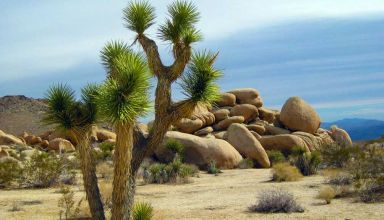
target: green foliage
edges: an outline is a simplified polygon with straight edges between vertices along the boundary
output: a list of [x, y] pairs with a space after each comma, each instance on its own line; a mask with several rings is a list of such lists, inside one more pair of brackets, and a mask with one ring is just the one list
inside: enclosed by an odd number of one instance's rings
[[238, 166], [239, 166], [240, 169], [246, 169], [253, 168], [254, 166], [253, 160], [249, 158], [245, 158], [241, 160]]
[[98, 145], [99, 149], [100, 147], [101, 153], [96, 153], [96, 158], [100, 160], [103, 160], [112, 159], [112, 152], [115, 146], [113, 143], [107, 142], [103, 142]]
[[150, 220], [152, 219], [154, 215], [154, 211], [152, 206], [150, 203], [142, 202], [137, 202], [139, 203], [135, 203], [133, 207], [132, 216], [133, 220]]
[[281, 212], [283, 213], [300, 212], [304, 212], [304, 210], [296, 201], [292, 194], [286, 191], [279, 189], [272, 189], [274, 190], [269, 190], [261, 192], [258, 197], [258, 203], [250, 207], [249, 206], [249, 210], [253, 212], [272, 213], [277, 213]]
[[284, 155], [281, 151], [275, 150], [267, 150], [266, 152], [270, 161], [272, 165], [275, 164], [280, 163], [286, 161], [286, 159]]
[[196, 30], [194, 26], [199, 20], [199, 13], [196, 6], [194, 6], [192, 2], [182, 1], [176, 1], [168, 7], [169, 18], [167, 18], [165, 24], [160, 25], [159, 32], [159, 38], [165, 41], [169, 41], [175, 44], [181, 41], [187, 46], [191, 43], [201, 40], [201, 34]]
[[145, 116], [149, 109], [149, 96], [148, 92], [149, 88], [149, 74], [147, 65], [142, 56], [131, 51], [119, 54], [115, 59], [112, 59], [111, 64], [116, 71], [116, 73], [113, 78], [111, 76], [100, 88], [100, 94], [98, 97], [98, 104], [101, 113], [107, 121], [113, 124], [120, 123], [130, 123], [135, 121], [137, 117]]
[[171, 182], [176, 183], [183, 182], [187, 182], [189, 177], [194, 175], [198, 173], [198, 169], [195, 166], [182, 163], [179, 157], [176, 157], [171, 163], [167, 164], [161, 164], [157, 163], [152, 165], [148, 168], [148, 170], [150, 174], [149, 180], [146, 182], [153, 183], [161, 183], [159, 184]]
[[60, 210], [59, 215], [59, 219], [71, 219], [78, 216], [80, 211], [80, 207], [83, 200], [84, 199], [80, 199], [77, 204], [75, 203], [74, 196], [74, 192], [70, 190], [71, 189], [67, 186], [62, 186], [60, 190], [62, 194], [62, 196], [59, 200], [58, 202], [58, 206]]
[[208, 165], [207, 170], [207, 171], [209, 174], [213, 174], [217, 175], [222, 172], [219, 168], [216, 167], [216, 161], [212, 160], [211, 160]]
[[168, 139], [165, 145], [165, 148], [169, 150], [174, 154], [175, 154], [175, 157], [179, 156], [181, 160], [183, 159], [184, 147], [180, 142], [174, 139]]
[[130, 2], [128, 6], [123, 10], [124, 16], [125, 24], [127, 28], [139, 34], [143, 34], [146, 29], [147, 29], [155, 23], [154, 20], [156, 17], [155, 12], [155, 8], [150, 5], [147, 1], [138, 1], [134, 2]]
[[218, 100], [219, 96], [219, 88], [215, 81], [221, 76], [221, 72], [213, 67], [212, 65], [217, 55], [209, 52], [204, 51], [196, 53], [192, 56], [192, 61], [188, 66], [188, 70], [182, 77], [181, 87], [183, 90], [183, 94], [187, 96], [191, 100], [196, 103], [210, 104]]
[[279, 182], [288, 181], [297, 181], [301, 179], [302, 178], [302, 174], [300, 172], [296, 167], [292, 166], [288, 163], [276, 163], [272, 168], [272, 180], [275, 181]]
[[109, 77], [114, 76], [116, 72], [116, 63], [115, 63], [118, 57], [122, 54], [129, 53], [130, 51], [129, 46], [125, 43], [121, 41], [112, 41], [107, 43], [101, 51], [101, 55], [100, 55], [102, 62], [103, 65], [107, 71]]
[[323, 163], [325, 166], [332, 167], [342, 168], [346, 166], [353, 157], [360, 151], [359, 147], [355, 146], [349, 147], [350, 146], [340, 145], [336, 143], [334, 143], [321, 147], [321, 154], [323, 159]]
[[8, 160], [2, 159], [5, 161], [1, 161], [0, 164], [0, 187], [5, 187], [10, 185], [12, 181], [17, 180], [22, 174], [22, 168], [18, 162], [14, 160]]
[[292, 154], [290, 159], [292, 164], [297, 167], [304, 176], [308, 176], [311, 175], [316, 174], [321, 162], [321, 157], [319, 152], [315, 151], [314, 151], [310, 153], [306, 153], [301, 147], [294, 147], [292, 151]]
[[24, 165], [23, 179], [22, 182], [28, 186], [39, 187], [48, 187], [59, 182], [60, 180], [59, 178], [64, 175], [69, 175], [69, 178], [74, 179], [74, 172], [71, 172], [71, 167], [67, 166], [62, 158], [58, 158], [54, 155], [44, 152], [36, 152], [31, 156], [30, 160], [26, 161]]

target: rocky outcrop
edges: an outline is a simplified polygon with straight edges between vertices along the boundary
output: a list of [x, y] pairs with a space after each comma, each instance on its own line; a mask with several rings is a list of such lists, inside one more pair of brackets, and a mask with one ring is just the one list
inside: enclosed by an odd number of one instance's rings
[[217, 106], [221, 107], [228, 106], [234, 106], [236, 103], [236, 96], [234, 94], [228, 93], [222, 93], [220, 99], [216, 102]]
[[272, 135], [268, 136], [264, 136], [260, 139], [259, 140], [261, 144], [264, 148], [266, 150], [273, 150], [286, 151], [290, 152], [291, 151], [293, 147], [302, 147], [306, 152], [310, 152], [310, 151], [306, 143], [299, 137], [294, 135], [288, 134], [284, 134], [280, 135], [276, 135], [272, 136]]
[[113, 132], [106, 129], [100, 128], [99, 127], [96, 131], [97, 140], [100, 142], [102, 142], [106, 140], [112, 139], [116, 140], [116, 134]]
[[218, 122], [223, 120], [229, 117], [230, 113], [231, 112], [227, 109], [216, 109], [218, 110], [214, 110], [213, 113], [215, 117], [215, 121]]
[[[211, 160], [215, 161], [217, 166], [224, 169], [225, 168], [229, 169], [237, 167], [237, 166], [242, 159], [241, 155], [227, 142], [223, 140], [218, 139], [206, 138], [202, 138], [197, 136], [179, 132], [175, 131], [169, 131], [166, 135], [165, 141], [171, 138], [176, 140], [180, 142], [184, 147], [184, 159], [186, 163], [194, 164], [202, 168], [207, 166]], [[166, 160], [171, 153], [163, 146], [157, 148], [155, 152], [156, 156], [161, 160]]]
[[233, 94], [236, 96], [236, 102], [239, 104], [249, 104], [253, 105], [257, 107], [262, 107], [263, 103], [260, 97], [259, 98], [259, 93], [256, 89], [250, 88], [246, 88], [242, 89], [238, 89], [227, 92]]
[[352, 146], [352, 141], [348, 133], [344, 130], [340, 128], [339, 129], [336, 125], [332, 125], [329, 133], [333, 139], [334, 140], [339, 144], [347, 147]]
[[280, 115], [280, 119], [284, 126], [293, 131], [303, 131], [309, 133], [314, 134], [320, 126], [320, 117], [312, 107], [302, 99], [299, 97], [290, 97], [285, 103], [281, 110]]
[[11, 144], [20, 145], [24, 145], [25, 143], [20, 139], [15, 136], [12, 136], [14, 135], [4, 133], [1, 129], [0, 132], [0, 145], [13, 145]]
[[230, 115], [233, 116], [242, 116], [244, 117], [244, 121], [247, 122], [252, 120], [256, 118], [259, 114], [258, 110], [254, 105], [248, 104], [241, 104], [233, 107], [230, 111]]
[[202, 120], [198, 119], [194, 119], [194, 120], [186, 118], [184, 118], [179, 121], [179, 122], [175, 124], [175, 128], [176, 127], [178, 131], [185, 133], [191, 134], [195, 132], [201, 128], [203, 127], [204, 123]]
[[231, 117], [230, 117], [221, 121], [217, 124], [214, 125], [214, 129], [217, 130], [224, 130], [228, 128], [231, 124], [236, 123], [240, 123], [244, 122], [244, 117], [242, 116], [233, 116]]
[[52, 140], [49, 143], [48, 149], [51, 150], [53, 150], [57, 152], [71, 152], [75, 151], [75, 148], [70, 141], [67, 140], [62, 138], [56, 138]]
[[268, 156], [265, 151], [263, 147], [260, 143], [248, 129], [244, 125], [240, 124], [233, 124], [227, 129], [228, 135], [228, 142], [237, 150], [243, 155], [248, 158], [256, 160], [262, 167], [266, 168], [270, 167], [270, 162]]

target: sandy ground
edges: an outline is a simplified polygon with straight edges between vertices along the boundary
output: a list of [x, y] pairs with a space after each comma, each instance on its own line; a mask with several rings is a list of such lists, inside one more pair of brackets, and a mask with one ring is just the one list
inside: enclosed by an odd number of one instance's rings
[[[151, 202], [160, 219], [241, 219], [365, 219], [384, 219], [384, 204], [367, 204], [355, 202], [353, 198], [334, 199], [330, 205], [325, 205], [322, 201], [315, 198], [317, 194], [319, 187], [325, 181], [322, 176], [305, 177], [302, 181], [294, 182], [278, 183], [270, 182], [270, 169], [255, 169], [237, 170], [226, 170], [218, 176], [209, 175], [201, 173], [199, 178], [192, 178], [192, 183], [180, 185], [148, 185], [138, 186], [137, 195], [137, 200]], [[15, 219], [58, 219], [58, 211], [57, 202], [61, 194], [57, 193], [57, 189], [37, 189], [33, 190], [0, 190], [0, 220]], [[291, 191], [305, 209], [305, 213], [279, 214], [264, 214], [250, 213], [247, 208], [256, 202], [258, 193], [266, 189], [271, 189], [277, 187]], [[73, 187], [77, 198], [85, 196], [79, 185]], [[15, 202], [19, 203], [22, 210], [15, 212], [9, 211]]]

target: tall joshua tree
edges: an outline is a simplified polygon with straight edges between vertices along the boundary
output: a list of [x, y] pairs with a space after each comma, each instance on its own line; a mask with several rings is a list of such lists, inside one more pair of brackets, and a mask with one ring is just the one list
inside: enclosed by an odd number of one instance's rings
[[111, 220], [129, 219], [128, 204], [128, 187], [130, 171], [130, 163], [132, 158], [133, 138], [133, 132], [136, 118], [145, 114], [149, 108], [149, 97], [148, 93], [149, 87], [149, 71], [146, 63], [143, 58], [139, 55], [130, 51], [126, 45], [120, 42], [113, 42], [106, 45], [102, 52], [102, 60], [108, 72], [108, 78], [100, 88], [100, 93], [98, 97], [98, 104], [101, 116], [114, 126], [117, 136], [114, 157], [114, 176], [113, 183]]
[[[155, 148], [161, 144], [167, 131], [169, 130], [170, 126], [183, 118], [191, 116], [196, 107], [202, 105], [208, 106], [218, 98], [219, 88], [215, 82], [222, 74], [212, 66], [217, 56], [218, 55], [206, 51], [193, 53], [192, 48], [192, 44], [201, 40], [202, 36], [195, 26], [199, 19], [199, 14], [196, 7], [191, 3], [184, 1], [177, 1], [168, 6], [168, 17], [163, 25], [159, 25], [158, 36], [161, 40], [170, 44], [172, 48], [172, 53], [174, 60], [172, 64], [168, 66], [162, 63], [156, 43], [145, 34], [145, 31], [154, 24], [155, 14], [154, 8], [147, 1], [141, 1], [137, 2], [131, 2], [124, 10], [124, 19], [127, 28], [137, 34], [134, 43], [139, 43], [145, 52], [149, 69], [151, 73], [157, 80], [155, 95], [155, 119], [152, 128], [147, 137], [137, 128], [133, 129], [133, 139], [132, 160], [125, 160], [126, 166], [130, 168], [128, 189], [123, 191], [128, 193], [125, 198], [127, 199], [123, 219], [129, 219], [132, 205], [134, 201], [135, 185], [135, 177], [143, 159], [151, 154]], [[114, 59], [126, 50], [121, 46], [116, 46], [102, 52], [103, 61], [113, 67]], [[171, 94], [171, 85], [179, 79], [181, 80], [180, 84], [186, 99], [178, 102], [173, 102]], [[114, 68], [107, 68], [109, 72], [109, 75], [112, 79], [116, 73]]]
[[58, 129], [62, 130], [69, 134], [71, 137], [77, 144], [76, 148], [79, 154], [81, 168], [83, 176], [84, 187], [86, 194], [92, 217], [92, 219], [103, 220], [105, 219], [103, 207], [97, 182], [97, 178], [95, 170], [95, 166], [90, 145], [90, 139], [92, 127], [96, 121], [96, 113], [95, 96], [97, 92], [97, 86], [89, 85], [82, 90], [82, 100], [77, 102], [74, 96], [74, 91], [70, 89], [67, 85], [63, 85], [59, 84], [51, 87], [48, 91], [46, 98], [48, 102], [48, 110], [43, 120], [47, 123], [56, 125]]

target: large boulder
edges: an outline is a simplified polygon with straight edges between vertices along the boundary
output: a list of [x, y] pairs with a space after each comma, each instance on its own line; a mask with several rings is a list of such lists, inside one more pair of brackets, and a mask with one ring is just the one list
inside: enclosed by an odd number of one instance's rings
[[250, 121], [256, 118], [259, 114], [258, 110], [254, 105], [248, 104], [241, 104], [233, 107], [230, 111], [230, 115], [233, 116], [243, 116], [245, 121], [246, 122]]
[[266, 134], [271, 135], [288, 134], [292, 133], [289, 130], [277, 127], [270, 125], [265, 125]]
[[37, 145], [41, 143], [42, 142], [42, 138], [38, 136], [32, 135], [25, 132], [24, 132], [22, 136], [22, 137], [25, 141], [27, 145]]
[[109, 139], [116, 139], [116, 134], [113, 132], [106, 129], [101, 128], [97, 128], [96, 132], [97, 140], [100, 142], [102, 142]]
[[1, 146], [0, 148], [0, 158], [7, 157], [9, 156], [8, 150], [7, 152], [4, 148], [3, 150]]
[[320, 118], [316, 111], [307, 103], [299, 97], [290, 97], [285, 103], [280, 113], [280, 119], [283, 124], [289, 129], [295, 131], [303, 131], [311, 134], [315, 133], [320, 126]]
[[24, 143], [21, 139], [14, 136], [13, 135], [4, 133], [1, 129], [0, 131], [0, 145], [14, 145], [12, 144], [19, 145], [24, 145]]
[[259, 111], [260, 119], [261, 119], [268, 122], [269, 123], [273, 123], [275, 120], [275, 114], [277, 113], [272, 110], [262, 107], [261, 107], [257, 110]]
[[249, 104], [253, 105], [257, 107], [260, 107], [264, 104], [259, 96], [259, 92], [255, 89], [251, 88], [244, 88], [242, 89], [238, 89], [227, 92], [233, 94], [236, 96], [236, 102], [239, 104]]
[[217, 106], [221, 107], [228, 106], [234, 106], [236, 103], [236, 96], [234, 94], [228, 93], [222, 93], [220, 99], [216, 102]]
[[228, 142], [237, 150], [246, 157], [256, 160], [262, 167], [266, 168], [270, 167], [270, 162], [268, 156], [263, 147], [253, 134], [242, 124], [233, 124], [227, 129], [228, 137]]
[[335, 141], [339, 144], [345, 146], [352, 146], [352, 141], [348, 133], [343, 129], [339, 128], [335, 125], [331, 126], [330, 132], [329, 132], [334, 141]]
[[202, 127], [208, 126], [212, 125], [215, 121], [215, 117], [213, 113], [209, 112], [205, 112], [203, 113], [197, 114], [191, 117], [192, 120], [200, 119], [203, 123]]
[[49, 143], [48, 149], [51, 150], [52, 150], [59, 152], [71, 152], [75, 151], [75, 148], [70, 141], [67, 140], [62, 138], [56, 138], [52, 140]]
[[273, 135], [262, 136], [259, 140], [261, 144], [264, 148], [266, 150], [274, 150], [287, 151], [291, 151], [293, 147], [302, 147], [306, 152], [310, 152], [310, 151], [307, 145], [300, 137], [290, 134], [284, 134], [280, 135], [276, 135], [272, 136]]
[[217, 130], [224, 130], [228, 128], [231, 124], [236, 123], [243, 123], [244, 121], [244, 117], [242, 116], [233, 116], [231, 117], [230, 117], [221, 121], [218, 123], [214, 125], [214, 129]]
[[[223, 140], [210, 138], [202, 138], [197, 136], [179, 132], [175, 131], [169, 131], [166, 135], [164, 142], [165, 144], [168, 139], [174, 139], [180, 142], [184, 147], [184, 160], [186, 163], [195, 164], [201, 168], [205, 168], [209, 164], [211, 160], [214, 160], [219, 168], [227, 169], [235, 168], [239, 163], [242, 159], [241, 155], [227, 142]], [[166, 149], [164, 143], [162, 146], [158, 147], [155, 151], [156, 156], [162, 161], [165, 160], [169, 160], [169, 155], [172, 155], [170, 151]]]
[[221, 139], [226, 140], [227, 138], [227, 131], [214, 131], [216, 132], [212, 132], [213, 136], [218, 139]]
[[186, 118], [184, 118], [175, 124], [175, 126], [179, 132], [187, 133], [191, 134], [195, 132], [201, 128], [203, 127], [204, 123], [201, 119], [196, 119], [194, 120]]
[[204, 136], [209, 134], [213, 132], [213, 128], [210, 126], [203, 128], [195, 132], [194, 134], [198, 136]]
[[223, 120], [229, 117], [230, 111], [227, 109], [218, 109], [216, 110], [215, 110], [211, 113], [213, 113], [215, 117], [215, 121], [218, 122]]
[[257, 132], [260, 135], [264, 135], [266, 131], [265, 126], [258, 124], [250, 124], [245, 126], [251, 131]]

